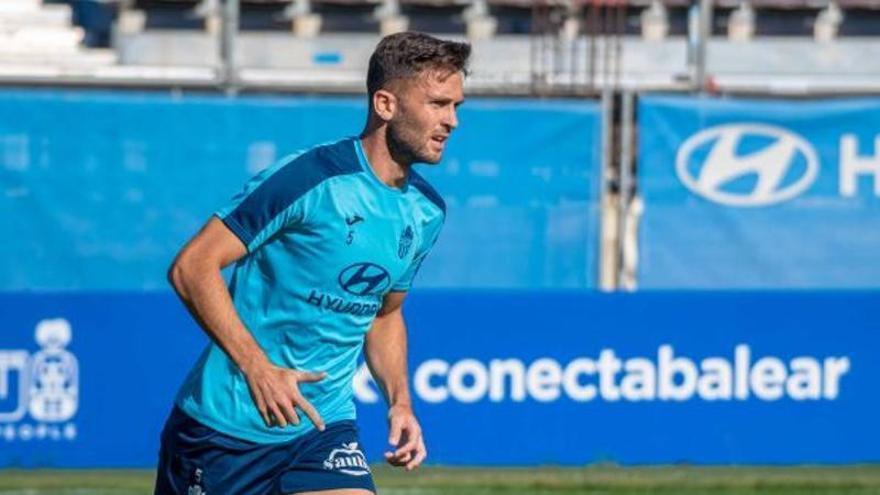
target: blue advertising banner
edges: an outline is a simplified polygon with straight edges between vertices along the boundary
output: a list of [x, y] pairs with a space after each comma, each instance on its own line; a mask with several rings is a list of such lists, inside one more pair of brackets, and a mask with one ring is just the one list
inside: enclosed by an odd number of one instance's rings
[[[624, 463], [847, 463], [880, 461], [880, 430], [873, 424], [880, 401], [876, 393], [880, 367], [880, 336], [873, 321], [880, 298], [877, 292], [803, 292], [791, 293], [683, 292], [606, 295], [581, 291], [509, 292], [416, 291], [406, 305], [411, 343], [410, 369], [415, 406], [426, 434], [431, 463], [486, 465], [583, 464], [600, 461]], [[172, 294], [166, 293], [0, 294], [3, 330], [0, 334], [0, 466], [110, 467], [155, 465], [160, 430], [175, 391], [206, 341]], [[380, 461], [386, 444], [385, 406], [365, 370], [354, 381], [363, 440], [369, 460]]]
[[816, 101], [719, 99], [706, 97], [649, 96], [641, 98], [638, 109], [639, 135], [639, 189], [645, 203], [640, 233], [639, 287], [647, 288], [880, 288], [880, 264], [875, 262], [880, 243], [880, 99], [848, 99]]
[[[249, 97], [227, 98], [215, 95], [121, 92], [0, 90], [0, 225], [0, 257], [18, 261], [0, 265], [0, 290], [140, 290], [165, 289], [165, 270], [182, 244], [221, 206], [241, 188], [246, 179], [285, 156], [308, 147], [359, 133], [365, 121], [365, 98]], [[419, 278], [421, 287], [592, 288], [596, 282], [601, 112], [596, 102], [484, 99], [468, 100], [459, 112], [460, 127], [453, 134], [441, 165], [418, 167], [448, 201], [448, 214], [444, 233]]]

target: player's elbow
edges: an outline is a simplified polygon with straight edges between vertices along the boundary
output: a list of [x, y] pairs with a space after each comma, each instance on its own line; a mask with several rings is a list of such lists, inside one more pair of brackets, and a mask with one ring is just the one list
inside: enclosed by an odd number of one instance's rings
[[179, 295], [185, 299], [189, 299], [188, 295], [191, 291], [189, 289], [212, 279], [215, 274], [218, 278], [223, 265], [212, 252], [195, 248], [190, 244], [180, 252], [167, 270], [167, 279], [169, 283]]
[[167, 281], [178, 294], [182, 294], [184, 287], [184, 282], [185, 274], [183, 266], [179, 259], [175, 259], [169, 267], [167, 271]]
[[167, 279], [169, 283], [179, 295], [185, 297], [187, 293], [187, 288], [198, 272], [197, 261], [186, 248], [177, 257], [169, 267], [167, 271]]

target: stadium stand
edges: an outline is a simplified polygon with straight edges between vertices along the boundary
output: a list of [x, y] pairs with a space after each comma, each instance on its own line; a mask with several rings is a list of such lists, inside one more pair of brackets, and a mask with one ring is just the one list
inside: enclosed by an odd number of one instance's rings
[[[580, 88], [590, 93], [607, 86], [648, 89], [681, 89], [692, 79], [694, 44], [687, 32], [694, 2], [686, 0], [577, 1], [540, 0], [240, 0], [237, 35], [234, 42], [236, 84], [253, 89], [359, 91], [367, 53], [382, 34], [409, 29], [472, 40], [476, 48], [470, 87], [476, 92], [520, 94]], [[4, 81], [25, 82], [35, 74], [58, 73], [74, 82], [215, 87], [229, 80], [223, 73], [222, 0], [105, 0], [116, 18], [89, 22], [84, 6], [98, 0], [75, 1], [76, 10], [62, 4], [42, 4], [37, 0], [10, 0], [1, 7], [5, 20], [26, 16], [29, 22], [5, 21], [4, 37], [16, 40], [2, 45]], [[718, 86], [743, 91], [781, 90], [785, 92], [837, 84], [839, 73], [847, 73], [846, 89], [858, 92], [877, 86], [880, 63], [877, 39], [880, 35], [880, 0], [719, 0], [713, 3], [712, 36], [708, 42], [707, 71]], [[85, 45], [107, 43], [106, 50], [85, 49]]]
[[114, 51], [92, 49], [84, 46], [85, 32], [83, 28], [73, 26], [73, 10], [70, 5], [58, 4], [44, 4], [38, 0], [4, 0], [0, 5], [0, 70], [8, 70], [17, 66], [38, 66], [46, 68], [56, 68], [110, 65], [116, 63], [116, 57]]

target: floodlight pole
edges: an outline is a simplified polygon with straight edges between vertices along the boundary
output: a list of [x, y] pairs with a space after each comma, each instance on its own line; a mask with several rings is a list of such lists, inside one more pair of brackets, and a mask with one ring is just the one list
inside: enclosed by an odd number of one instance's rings
[[236, 56], [236, 42], [238, 33], [239, 21], [239, 0], [224, 0], [219, 44], [220, 50], [219, 84], [228, 96], [233, 96], [237, 94], [239, 90], [238, 72]]

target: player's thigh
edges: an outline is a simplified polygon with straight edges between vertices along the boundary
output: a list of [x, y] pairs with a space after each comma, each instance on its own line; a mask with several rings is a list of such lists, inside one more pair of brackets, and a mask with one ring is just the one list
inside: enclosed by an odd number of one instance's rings
[[293, 493], [288, 495], [374, 495], [373, 491], [362, 489], [332, 489], [330, 490], [314, 491]]

